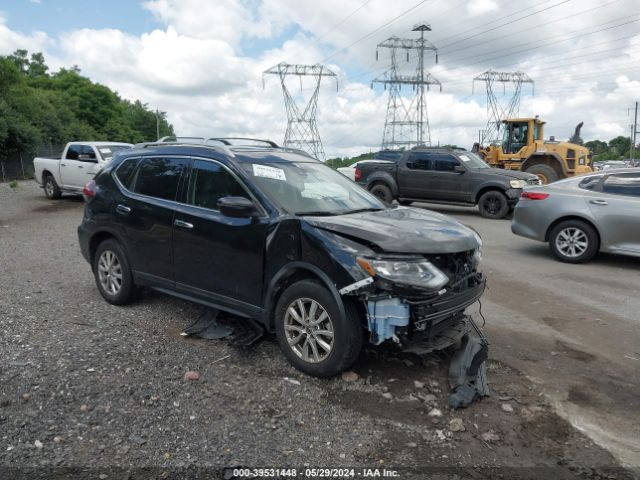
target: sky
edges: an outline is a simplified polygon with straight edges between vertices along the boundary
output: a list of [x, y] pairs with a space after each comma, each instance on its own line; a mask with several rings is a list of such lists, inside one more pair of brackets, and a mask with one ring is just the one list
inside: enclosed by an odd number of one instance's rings
[[[263, 77], [262, 72], [281, 62], [296, 64], [323, 64], [336, 73], [338, 87], [328, 79], [322, 81], [317, 112], [318, 126], [327, 157], [350, 156], [380, 148], [389, 93], [380, 86], [371, 87], [371, 81], [389, 67], [389, 56], [381, 49], [376, 60], [376, 45], [392, 36], [415, 38], [414, 24], [429, 23], [432, 29], [426, 36], [438, 49], [438, 64], [433, 55], [426, 55], [425, 67], [443, 86], [429, 90], [427, 100], [432, 144], [455, 144], [470, 148], [487, 121], [485, 85], [472, 80], [485, 71], [524, 72], [536, 82], [523, 87], [519, 116], [538, 116], [547, 122], [545, 134], [566, 140], [572, 135], [575, 125], [583, 120], [582, 138], [608, 140], [619, 135], [629, 135], [634, 103], [640, 99], [640, 0], [629, 0], [351, 0], [57, 0], [0, 0], [0, 55], [9, 54], [19, 48], [43, 52], [52, 71], [77, 65], [84, 75], [117, 91], [122, 97], [164, 110], [179, 136], [246, 136], [283, 141], [286, 125], [286, 115], [279, 78], [272, 76]], [[292, 79], [286, 84], [301, 106], [313, 90], [312, 79]], [[402, 74], [415, 69], [415, 54], [397, 53]], [[498, 101], [509, 101], [510, 85], [504, 93], [498, 88]], [[414, 93], [409, 86], [402, 91], [408, 102]]]

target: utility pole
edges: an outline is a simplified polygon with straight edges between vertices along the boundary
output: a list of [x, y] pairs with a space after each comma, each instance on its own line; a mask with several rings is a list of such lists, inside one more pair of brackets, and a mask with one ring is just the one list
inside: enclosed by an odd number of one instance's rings
[[630, 155], [632, 160], [635, 160], [635, 151], [637, 135], [638, 131], [637, 127], [638, 115], [638, 103], [636, 100], [635, 104], [634, 121], [632, 129], [631, 142]]

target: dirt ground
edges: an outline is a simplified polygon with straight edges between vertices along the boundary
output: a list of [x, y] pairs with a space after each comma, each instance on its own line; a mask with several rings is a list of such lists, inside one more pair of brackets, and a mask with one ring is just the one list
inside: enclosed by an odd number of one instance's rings
[[[488, 375], [492, 395], [464, 410], [452, 411], [447, 407], [446, 354], [421, 359], [368, 349], [354, 367], [358, 379], [316, 379], [302, 375], [287, 364], [271, 337], [250, 348], [233, 347], [224, 342], [186, 339], [179, 333], [201, 313], [198, 306], [150, 291], [138, 303], [124, 308], [109, 305], [98, 295], [88, 264], [80, 257], [75, 230], [82, 215], [83, 202], [70, 197], [51, 202], [32, 182], [24, 182], [15, 192], [0, 184], [0, 478], [219, 478], [224, 467], [274, 468], [337, 467], [396, 469], [400, 478], [638, 479], [637, 472], [620, 466], [619, 459], [572, 425], [572, 417], [562, 407], [576, 403], [602, 412], [593, 402], [593, 392], [576, 387], [567, 394], [554, 396], [556, 381], [564, 372], [547, 375], [540, 350], [547, 340], [529, 334], [530, 350], [501, 327], [515, 320], [499, 310], [513, 308], [509, 294], [501, 299], [503, 284], [492, 282], [483, 308], [491, 345]], [[555, 336], [553, 362], [575, 362], [565, 375], [576, 375], [579, 364], [595, 367], [601, 357]], [[485, 267], [490, 276], [500, 261], [487, 248]], [[635, 397], [613, 406], [613, 410], [634, 407]], [[183, 378], [186, 371], [199, 371], [200, 379], [192, 382]], [[522, 324], [519, 334], [525, 336], [529, 327], [524, 319], [515, 319]], [[533, 359], [539, 364], [537, 377], [528, 370]], [[600, 386], [605, 378], [593, 378], [594, 385]], [[474, 223], [482, 219], [463, 212]]]

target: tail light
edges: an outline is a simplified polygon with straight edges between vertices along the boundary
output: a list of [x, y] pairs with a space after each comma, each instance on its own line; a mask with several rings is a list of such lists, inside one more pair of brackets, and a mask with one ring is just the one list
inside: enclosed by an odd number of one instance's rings
[[87, 182], [82, 191], [85, 201], [88, 201], [96, 196], [96, 192], [97, 190], [95, 181], [93, 179], [88, 182]]
[[362, 176], [362, 172], [360, 168], [361, 167], [356, 167], [355, 170], [354, 178], [356, 182], [361, 180]]
[[537, 192], [533, 192], [523, 191], [521, 194], [521, 198], [525, 198], [531, 200], [543, 200], [549, 197], [550, 195], [551, 194]]

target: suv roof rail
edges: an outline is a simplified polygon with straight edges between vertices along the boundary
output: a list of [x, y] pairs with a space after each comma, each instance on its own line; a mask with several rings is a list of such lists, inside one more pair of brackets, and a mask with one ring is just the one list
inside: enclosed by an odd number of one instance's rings
[[240, 146], [236, 143], [232, 143], [235, 141], [243, 141], [263, 143], [273, 148], [279, 148], [279, 145], [270, 140], [261, 139], [246, 137], [194, 137], [188, 136], [184, 137], [170, 136], [166, 136], [159, 139], [155, 142], [149, 142], [149, 144], [181, 144], [185, 143], [190, 144], [207, 144], [210, 142], [219, 142], [226, 146]]

